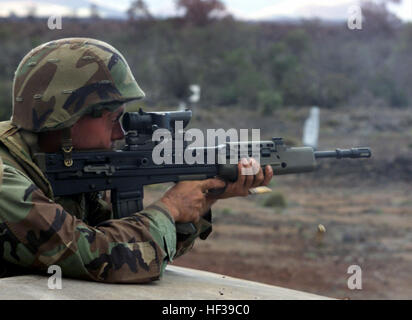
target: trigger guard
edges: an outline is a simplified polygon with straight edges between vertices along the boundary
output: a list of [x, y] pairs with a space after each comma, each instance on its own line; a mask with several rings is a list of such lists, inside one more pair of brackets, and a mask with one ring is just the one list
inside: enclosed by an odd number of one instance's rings
[[208, 195], [215, 196], [219, 196], [223, 194], [225, 192], [228, 185], [228, 184], [225, 180], [225, 187], [221, 188], [209, 189], [207, 193]]

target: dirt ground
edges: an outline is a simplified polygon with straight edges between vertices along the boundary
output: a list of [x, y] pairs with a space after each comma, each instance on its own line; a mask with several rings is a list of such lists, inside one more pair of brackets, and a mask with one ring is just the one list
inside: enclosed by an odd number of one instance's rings
[[[374, 158], [360, 161], [346, 160], [324, 160], [316, 173], [275, 177], [271, 186], [274, 191], [282, 194], [288, 204], [284, 209], [262, 206], [268, 195], [257, 195], [220, 201], [214, 206], [214, 230], [206, 241], [197, 241], [191, 252], [175, 260], [174, 264], [223, 274], [342, 299], [412, 299], [412, 186], [410, 182], [412, 175], [411, 110], [392, 110], [384, 109], [359, 109], [349, 114], [344, 110], [321, 112], [321, 149], [364, 145], [372, 147]], [[309, 110], [299, 111], [288, 110], [277, 117], [270, 123], [270, 119], [257, 119], [256, 126], [268, 131], [268, 126], [273, 125], [292, 139], [299, 140], [299, 127]], [[348, 290], [348, 268], [352, 265], [359, 265], [362, 271], [362, 290]], [[150, 188], [146, 193], [146, 202], [161, 196], [161, 188]], [[219, 123], [210, 123], [215, 129], [221, 123], [230, 128], [230, 117], [226, 118], [218, 117]], [[327, 229], [325, 233], [318, 232], [319, 223]], [[253, 123], [253, 116], [247, 114], [243, 116]], [[243, 121], [237, 120], [241, 127]]]
[[[410, 196], [412, 190], [410, 186], [400, 185], [366, 192], [357, 188], [338, 188], [330, 189], [323, 187], [306, 188], [297, 186], [293, 181], [283, 182], [281, 186], [275, 187], [285, 195], [288, 205], [283, 211], [258, 205], [263, 195], [246, 198], [227, 199], [217, 203], [214, 210], [214, 231], [206, 241], [198, 241], [190, 253], [174, 261], [175, 265], [210, 271], [241, 278], [319, 294], [337, 298], [364, 299], [412, 299], [412, 277], [410, 273], [412, 265], [412, 204]], [[347, 281], [350, 276], [347, 272], [349, 265], [359, 265], [362, 270], [362, 290], [348, 290]], [[320, 223], [327, 229], [323, 234], [317, 231]]]

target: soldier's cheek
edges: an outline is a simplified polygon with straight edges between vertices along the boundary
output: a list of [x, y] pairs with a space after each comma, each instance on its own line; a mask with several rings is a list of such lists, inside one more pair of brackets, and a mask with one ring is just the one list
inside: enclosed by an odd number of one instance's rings
[[124, 138], [124, 133], [119, 122], [117, 122], [114, 126], [112, 130], [111, 139], [113, 141], [119, 140]]

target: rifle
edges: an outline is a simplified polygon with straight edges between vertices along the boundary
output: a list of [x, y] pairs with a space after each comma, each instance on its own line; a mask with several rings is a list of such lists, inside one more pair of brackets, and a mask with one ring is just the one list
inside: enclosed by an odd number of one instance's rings
[[[189, 180], [203, 180], [218, 177], [228, 182], [235, 182], [238, 177], [238, 169], [237, 164], [222, 163], [222, 155], [227, 161], [234, 152], [239, 159], [244, 156], [253, 156], [254, 147], [258, 148], [261, 168], [271, 164], [274, 175], [293, 174], [313, 171], [316, 167], [316, 159], [325, 158], [350, 158], [354, 159], [371, 157], [371, 149], [365, 148], [337, 149], [333, 151], [316, 151], [310, 147], [287, 147], [284, 143], [282, 138], [274, 138], [270, 141], [230, 142], [210, 147], [191, 147], [185, 140], [182, 148], [174, 147], [169, 150], [172, 159], [176, 159], [186, 152], [203, 152], [205, 156], [207, 152], [214, 151], [217, 159], [212, 163], [197, 163], [189, 164], [185, 160], [180, 164], [174, 161], [170, 164], [156, 164], [153, 160], [153, 150], [160, 142], [152, 140], [153, 134], [157, 129], [164, 129], [176, 134], [175, 127], [177, 121], [182, 121], [184, 129], [192, 117], [191, 111], [147, 112], [141, 111], [125, 113], [122, 120], [122, 126], [126, 133], [125, 139], [126, 143], [125, 147], [120, 150], [110, 151], [103, 150], [83, 151], [73, 151], [68, 156], [67, 151], [52, 153], [37, 153], [34, 157], [37, 164], [47, 177], [51, 185], [55, 196], [63, 196], [101, 191], [111, 190], [111, 199], [114, 218], [120, 218], [129, 216], [143, 209], [143, 187], [148, 185]], [[196, 232], [192, 224], [176, 224], [178, 232], [185, 234]]]

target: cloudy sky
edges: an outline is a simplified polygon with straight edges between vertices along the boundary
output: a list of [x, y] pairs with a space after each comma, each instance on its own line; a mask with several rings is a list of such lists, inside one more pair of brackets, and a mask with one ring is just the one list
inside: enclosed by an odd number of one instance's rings
[[[230, 12], [239, 18], [248, 19], [262, 19], [276, 17], [280, 17], [293, 18], [302, 17], [306, 18], [317, 17], [325, 19], [347, 19], [349, 6], [358, 4], [361, 0], [248, 0], [222, 0], [225, 4]], [[59, 14], [64, 15], [73, 13], [75, 11], [78, 16], [87, 16], [89, 12], [90, 3], [94, 3], [99, 6], [103, 15], [115, 13], [122, 14], [126, 11], [130, 4], [131, 0], [73, 0], [69, 1], [65, 0], [0, 0], [0, 16], [8, 16], [11, 11], [18, 15], [26, 15], [28, 7], [35, 6], [37, 14], [45, 16], [55, 14]], [[175, 0], [146, 0], [150, 10], [153, 14], [161, 16], [175, 15]], [[391, 10], [405, 20], [412, 21], [412, 0], [403, 0], [401, 5], [391, 5]]]

